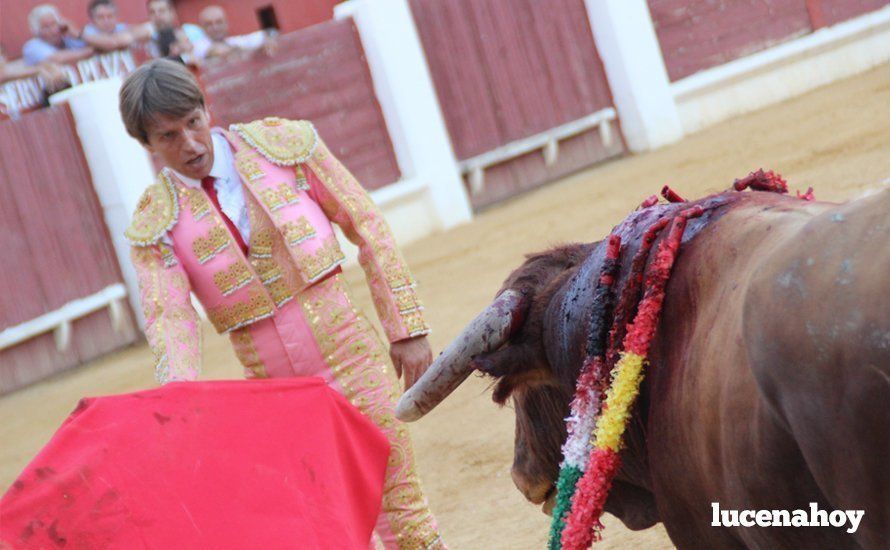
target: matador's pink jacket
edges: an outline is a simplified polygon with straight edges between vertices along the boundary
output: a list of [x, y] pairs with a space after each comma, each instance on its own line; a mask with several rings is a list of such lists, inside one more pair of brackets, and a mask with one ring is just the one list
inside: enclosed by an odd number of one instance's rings
[[132, 246], [132, 257], [138, 274], [146, 323], [146, 334], [157, 361], [156, 371], [159, 382], [196, 379], [200, 370], [200, 323], [188, 295], [193, 291], [219, 333], [233, 332], [274, 314], [278, 308], [340, 266], [345, 259], [330, 224], [335, 221], [359, 248], [359, 260], [366, 273], [383, 329], [391, 342], [427, 333], [412, 277], [379, 210], [358, 182], [329, 151], [309, 122], [270, 118], [245, 124], [233, 125], [226, 135], [234, 149], [235, 165], [244, 183], [251, 228], [248, 256], [243, 253], [203, 190], [185, 186], [170, 170], [161, 171], [157, 181], [144, 192], [126, 235]]

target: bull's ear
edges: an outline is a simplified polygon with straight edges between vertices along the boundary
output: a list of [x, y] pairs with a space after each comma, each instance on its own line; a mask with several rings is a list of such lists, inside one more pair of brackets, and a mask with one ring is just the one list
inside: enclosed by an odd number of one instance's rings
[[531, 389], [542, 386], [553, 386], [557, 388], [558, 384], [550, 371], [539, 368], [531, 368], [522, 372], [508, 375], [500, 379], [493, 390], [492, 396], [492, 400], [500, 405], [504, 404], [514, 391]]
[[508, 344], [504, 347], [495, 351], [474, 356], [471, 361], [471, 365], [474, 370], [494, 378], [501, 378], [508, 375], [522, 372], [532, 367], [533, 355], [524, 346], [516, 344]]
[[504, 405], [506, 401], [510, 396], [515, 388], [511, 377], [506, 377], [499, 380], [495, 386], [492, 393], [492, 400], [499, 405]]

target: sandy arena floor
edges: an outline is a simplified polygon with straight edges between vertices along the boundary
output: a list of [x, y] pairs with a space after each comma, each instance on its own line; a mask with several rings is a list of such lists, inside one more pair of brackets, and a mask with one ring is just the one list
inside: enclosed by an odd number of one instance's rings
[[[416, 275], [434, 333], [431, 338], [436, 353], [489, 301], [507, 274], [521, 262], [524, 253], [540, 250], [559, 242], [597, 240], [649, 195], [666, 183], [689, 199], [728, 188], [732, 180], [762, 166], [785, 175], [792, 190], [814, 186], [817, 199], [841, 201], [890, 184], [890, 64], [768, 109], [723, 123], [656, 152], [629, 157], [594, 167], [478, 215], [473, 223], [406, 247], [405, 254]], [[513, 415], [509, 408], [499, 409], [490, 401], [486, 381], [473, 377], [439, 408], [412, 428], [421, 476], [447, 542], [455, 549], [540, 548], [544, 545], [550, 520], [515, 491], [508, 472], [512, 461]], [[4, 491], [83, 396], [124, 392], [153, 386], [150, 352], [145, 345], [127, 349], [80, 368], [0, 399], [0, 491]], [[633, 534], [609, 515], [602, 548], [672, 548], [661, 527]], [[205, 326], [205, 378], [238, 378], [241, 373], [227, 340], [214, 334], [210, 325]], [[369, 296], [360, 271], [351, 268], [347, 274], [361, 303], [370, 311]]]

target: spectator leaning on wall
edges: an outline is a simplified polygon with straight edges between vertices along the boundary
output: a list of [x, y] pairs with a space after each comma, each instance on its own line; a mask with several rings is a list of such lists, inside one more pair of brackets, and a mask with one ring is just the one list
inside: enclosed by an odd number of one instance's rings
[[129, 47], [135, 42], [149, 40], [152, 33], [151, 24], [145, 24], [128, 26], [118, 20], [116, 6], [112, 0], [92, 0], [89, 4], [87, 9], [90, 22], [84, 27], [82, 38], [88, 45], [100, 51], [110, 51]]
[[245, 35], [229, 36], [229, 26], [226, 13], [221, 6], [208, 6], [200, 12], [198, 20], [206, 35], [208, 43], [200, 48], [196, 46], [196, 50], [200, 49], [204, 54], [203, 59], [223, 58], [239, 52], [254, 51], [262, 48], [269, 55], [274, 54], [275, 44], [274, 35], [266, 31], [259, 31]]
[[13, 80], [30, 77], [38, 75], [40, 71], [39, 67], [33, 66], [27, 66], [20, 62], [8, 62], [2, 49], [0, 49], [0, 84]]
[[[71, 86], [70, 78], [59, 65], [47, 61], [35, 66], [26, 65], [22, 59], [8, 62], [1, 47], [0, 50], [0, 85], [13, 80], [35, 77], [39, 77], [39, 84], [44, 95], [43, 100], [45, 104], [50, 95]], [[18, 112], [16, 108], [9, 108], [8, 115], [15, 116]]]
[[44, 91], [48, 95], [65, 88], [70, 87], [70, 81], [68, 75], [56, 64], [49, 62], [45, 62], [35, 66], [26, 65], [22, 60], [8, 62], [1, 47], [0, 49], [0, 84], [13, 80], [32, 77], [36, 76], [41, 78]]
[[47, 61], [62, 64], [74, 62], [91, 56], [95, 51], [78, 38], [79, 32], [71, 23], [62, 17], [55, 6], [47, 4], [43, 4], [35, 7], [28, 16], [28, 22], [34, 37], [28, 40], [23, 47], [23, 57], [26, 64], [33, 66]]

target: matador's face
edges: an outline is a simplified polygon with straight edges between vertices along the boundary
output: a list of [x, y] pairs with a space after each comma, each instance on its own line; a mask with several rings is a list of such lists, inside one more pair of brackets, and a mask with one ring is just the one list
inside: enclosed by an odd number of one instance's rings
[[187, 177], [200, 180], [208, 175], [213, 165], [213, 151], [209, 117], [204, 107], [199, 107], [179, 118], [160, 115], [154, 123], [150, 125], [147, 131], [148, 142], [147, 147], [150, 151], [158, 155], [166, 166]]

